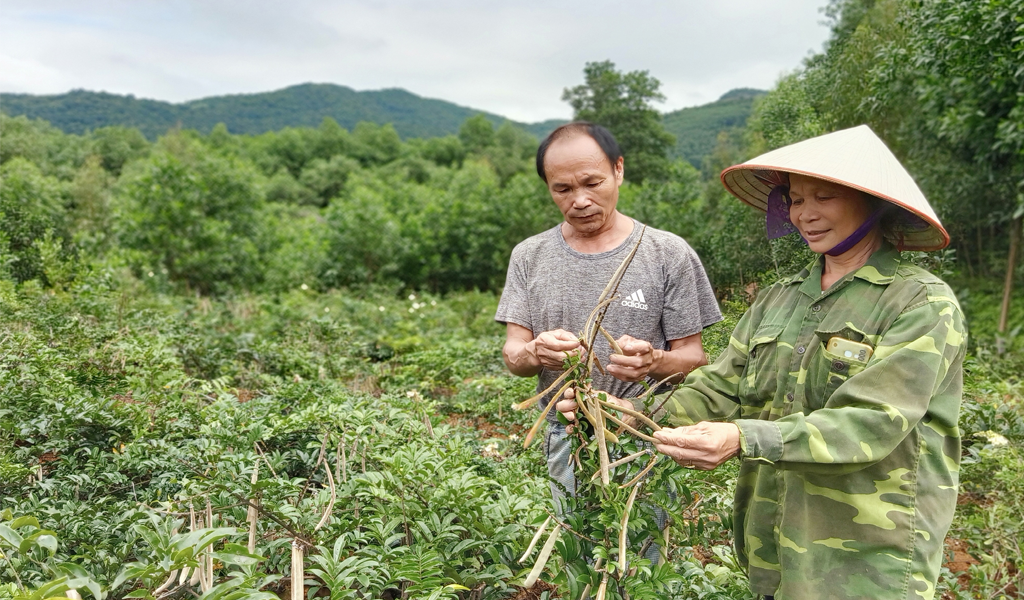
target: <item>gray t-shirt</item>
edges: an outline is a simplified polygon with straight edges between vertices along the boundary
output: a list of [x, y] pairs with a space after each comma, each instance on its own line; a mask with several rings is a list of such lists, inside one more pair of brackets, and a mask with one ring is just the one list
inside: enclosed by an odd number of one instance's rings
[[[625, 334], [650, 342], [657, 349], [668, 349], [670, 340], [688, 337], [721, 320], [722, 316], [706, 274], [698, 256], [684, 240], [675, 234], [648, 227], [644, 232], [642, 241], [618, 288], [618, 300], [610, 305], [602, 324], [615, 340]], [[616, 269], [636, 243], [644, 226], [634, 220], [634, 228], [628, 239], [615, 249], [597, 254], [580, 253], [570, 247], [561, 234], [561, 225], [527, 239], [517, 245], [512, 253], [504, 287], [495, 318], [498, 322], [518, 324], [531, 330], [535, 335], [559, 328], [579, 334], [602, 292]], [[620, 397], [634, 397], [644, 390], [640, 383], [622, 381], [593, 370], [595, 387]], [[600, 334], [596, 340], [597, 355], [603, 366], [609, 364], [610, 346]], [[541, 369], [537, 391], [545, 389], [560, 375], [560, 371]], [[549, 398], [543, 398], [541, 406], [546, 406]], [[548, 419], [556, 420], [553, 410]]]

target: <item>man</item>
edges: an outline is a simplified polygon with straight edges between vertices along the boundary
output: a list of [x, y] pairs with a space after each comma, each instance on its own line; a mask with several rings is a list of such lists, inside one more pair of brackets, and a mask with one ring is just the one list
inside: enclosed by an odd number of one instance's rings
[[[556, 227], [521, 242], [513, 251], [496, 319], [508, 326], [503, 355], [509, 371], [520, 376], [539, 375], [538, 390], [546, 389], [561, 373], [565, 357], [581, 350], [577, 336], [612, 274], [639, 239], [644, 226], [616, 210], [624, 170], [624, 158], [612, 134], [603, 127], [577, 121], [558, 128], [541, 143], [537, 153], [537, 169], [565, 220]], [[702, 329], [722, 319], [708, 279], [698, 257], [685, 241], [674, 234], [647, 227], [636, 254], [619, 287], [620, 296], [607, 312], [602, 326], [617, 338], [622, 354], [612, 354], [610, 345], [600, 336], [595, 344], [597, 356], [609, 374], [593, 373], [594, 387], [619, 397], [633, 397], [644, 391], [641, 381], [652, 383], [674, 374], [687, 373], [706, 362], [701, 341]], [[573, 494], [575, 487], [565, 430], [551, 410], [544, 447], [556, 505], [564, 490]]]

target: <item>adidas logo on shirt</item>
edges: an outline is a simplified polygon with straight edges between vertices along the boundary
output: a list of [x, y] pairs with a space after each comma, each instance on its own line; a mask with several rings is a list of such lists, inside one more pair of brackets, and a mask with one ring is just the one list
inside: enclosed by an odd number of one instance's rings
[[629, 307], [636, 308], [643, 310], [648, 310], [648, 306], [641, 288], [639, 289], [621, 301], [621, 305]]

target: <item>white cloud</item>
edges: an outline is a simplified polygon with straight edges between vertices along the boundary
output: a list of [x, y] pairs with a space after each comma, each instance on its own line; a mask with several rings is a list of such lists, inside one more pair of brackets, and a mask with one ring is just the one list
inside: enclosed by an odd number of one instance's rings
[[770, 87], [782, 72], [792, 70], [828, 36], [819, 10], [828, 0], [720, 0], [716, 3], [697, 0], [613, 2], [597, 0], [499, 2], [495, 0], [348, 0], [341, 2], [298, 0], [294, 2], [199, 0], [173, 2], [4, 0], [0, 8], [0, 90], [48, 95], [81, 88], [176, 101], [221, 94], [262, 92], [308, 81], [338, 83], [358, 89], [401, 87], [420, 95], [443, 99], [527, 121], [569, 116], [569, 107], [560, 100], [562, 89], [581, 82], [584, 62], [610, 59], [622, 70], [645, 69], [663, 82], [666, 110], [710, 102], [733, 87]]

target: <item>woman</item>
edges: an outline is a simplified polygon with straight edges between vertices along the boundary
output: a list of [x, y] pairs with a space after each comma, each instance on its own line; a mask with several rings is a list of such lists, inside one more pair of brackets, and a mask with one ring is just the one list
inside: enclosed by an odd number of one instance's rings
[[[945, 247], [950, 239], [917, 186], [888, 149], [866, 125], [789, 145], [723, 171], [722, 180], [729, 192], [767, 213], [769, 237], [797, 231], [820, 257], [802, 271], [764, 290], [736, 327], [729, 346], [715, 363], [692, 372], [667, 405], [672, 428], [657, 432], [658, 449], [684, 466], [711, 469], [737, 455], [741, 463], [734, 504], [735, 545], [740, 562], [747, 567], [752, 592], [777, 599], [842, 598], [899, 599], [931, 598], [940, 571], [943, 539], [951, 522], [957, 496], [960, 441], [957, 423], [962, 391], [962, 365], [966, 336], [962, 313], [948, 285], [901, 257], [899, 250], [933, 250]], [[558, 409], [572, 412], [575, 403], [563, 400]]]

